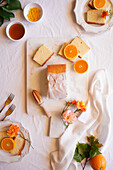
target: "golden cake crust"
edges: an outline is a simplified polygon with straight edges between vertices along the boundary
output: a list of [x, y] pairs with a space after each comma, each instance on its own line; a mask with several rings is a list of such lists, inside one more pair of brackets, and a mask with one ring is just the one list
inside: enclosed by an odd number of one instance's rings
[[54, 65], [48, 65], [47, 68], [47, 73], [52, 73], [57, 74], [61, 73], [66, 72], [66, 64], [56, 64]]

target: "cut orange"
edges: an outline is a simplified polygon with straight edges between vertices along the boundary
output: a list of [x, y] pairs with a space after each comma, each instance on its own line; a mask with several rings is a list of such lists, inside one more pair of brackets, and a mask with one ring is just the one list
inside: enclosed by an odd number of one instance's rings
[[88, 65], [87, 61], [83, 60], [77, 60], [74, 65], [74, 71], [80, 74], [85, 73], [88, 69]]
[[67, 45], [64, 49], [64, 54], [67, 59], [73, 59], [77, 57], [78, 55], [78, 51], [76, 46], [72, 44]]
[[105, 0], [94, 0], [93, 3], [93, 4], [96, 9], [100, 9], [103, 8], [106, 2]]
[[3, 138], [1, 142], [1, 146], [4, 151], [9, 152], [14, 149], [15, 145], [15, 141], [11, 138], [8, 137], [4, 138]]

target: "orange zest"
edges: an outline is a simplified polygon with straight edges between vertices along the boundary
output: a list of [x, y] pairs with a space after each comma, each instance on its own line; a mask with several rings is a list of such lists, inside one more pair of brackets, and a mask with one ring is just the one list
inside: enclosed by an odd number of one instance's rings
[[1, 146], [4, 151], [9, 152], [15, 148], [15, 143], [13, 139], [8, 137], [9, 138], [3, 138], [1, 142]]
[[102, 15], [101, 16], [101, 17], [106, 19], [106, 16], [110, 16], [109, 15], [108, 11], [103, 11]]
[[88, 65], [87, 61], [83, 60], [77, 60], [74, 65], [74, 71], [80, 74], [85, 73], [88, 69]]
[[77, 101], [76, 105], [77, 109], [79, 109], [85, 112], [86, 110], [86, 106], [84, 102], [82, 101]]
[[76, 46], [72, 44], [67, 45], [64, 49], [64, 56], [69, 59], [72, 59], [77, 57], [78, 55], [78, 51]]
[[41, 14], [40, 9], [36, 8], [38, 7], [33, 7], [32, 9], [31, 7], [27, 16], [29, 21], [34, 22], [38, 21], [40, 18], [40, 12]]
[[106, 169], [106, 161], [105, 157], [101, 154], [98, 155], [90, 159], [89, 162], [91, 166], [94, 170], [101, 170], [99, 169], [104, 170]]
[[13, 125], [13, 123], [9, 128], [9, 130], [7, 130], [7, 135], [11, 137], [16, 137], [18, 134], [19, 131], [20, 133], [20, 129], [17, 125]]
[[93, 3], [93, 4], [96, 9], [100, 9], [103, 8], [106, 2], [105, 0], [94, 0]]

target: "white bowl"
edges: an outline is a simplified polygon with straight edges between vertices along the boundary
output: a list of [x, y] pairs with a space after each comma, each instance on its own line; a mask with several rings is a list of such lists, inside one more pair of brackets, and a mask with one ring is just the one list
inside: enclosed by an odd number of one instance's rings
[[[23, 39], [26, 35], [26, 28], [24, 24], [22, 22], [18, 21], [14, 21], [10, 23], [9, 23], [6, 28], [6, 34], [10, 40], [15, 41], [19, 41]], [[14, 25], [15, 24], [21, 24], [23, 27], [25, 31], [23, 37], [17, 40], [16, 40], [12, 38], [11, 37], [9, 34], [9, 30], [12, 25]]]
[[[23, 12], [25, 18], [28, 22], [32, 23], [36, 23], [40, 22], [43, 16], [43, 10], [41, 6], [39, 4], [35, 3], [30, 3], [26, 5]], [[35, 7], [36, 7], [40, 10], [41, 14], [40, 19], [39, 20], [34, 22], [30, 21], [29, 21], [27, 16], [31, 7], [32, 8]]]

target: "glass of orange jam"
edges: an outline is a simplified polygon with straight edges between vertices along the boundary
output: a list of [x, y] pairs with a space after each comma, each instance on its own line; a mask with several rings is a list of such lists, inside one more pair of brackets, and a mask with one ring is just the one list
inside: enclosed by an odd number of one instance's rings
[[10, 23], [7, 27], [6, 29], [6, 33], [9, 38], [14, 41], [17, 41], [22, 40], [26, 33], [26, 29], [23, 23], [14, 21], [15, 22]]

